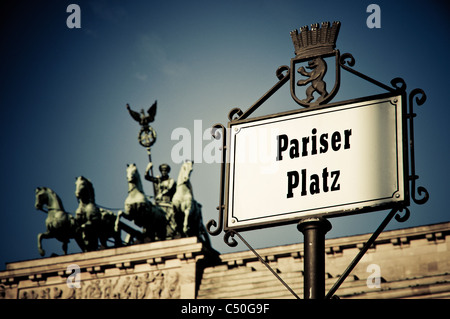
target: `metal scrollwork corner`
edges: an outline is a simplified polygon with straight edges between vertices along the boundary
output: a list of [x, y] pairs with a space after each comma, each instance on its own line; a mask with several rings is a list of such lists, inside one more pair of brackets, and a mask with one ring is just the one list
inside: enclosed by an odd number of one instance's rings
[[[225, 186], [224, 184], [225, 180], [226, 158], [226, 147], [227, 149], [226, 141], [227, 143], [226, 128], [222, 124], [218, 123], [213, 126], [211, 132], [213, 138], [218, 140], [222, 137], [222, 145], [221, 149], [222, 155], [221, 171], [220, 178], [220, 192], [219, 205], [217, 209], [219, 213], [218, 223], [213, 219], [207, 222], [206, 227], [207, 230], [210, 235], [215, 236], [219, 235], [223, 229], [224, 214], [225, 204], [224, 205], [225, 199], [224, 195], [225, 193]], [[218, 227], [214, 230], [212, 230], [213, 227]]]
[[[405, 222], [409, 219], [410, 215], [410, 210], [406, 207], [400, 207], [395, 215], [395, 217], [396, 221], [401, 222]], [[405, 210], [405, 212], [403, 216], [402, 216], [398, 213], [402, 211]]]
[[393, 79], [392, 79], [390, 83], [391, 83], [392, 87], [394, 87], [395, 91], [396, 92], [401, 93], [406, 92], [406, 82], [401, 78], [397, 77]]
[[225, 232], [224, 237], [224, 242], [230, 247], [235, 247], [239, 244], [238, 243], [234, 238], [236, 232], [232, 230], [228, 230], [230, 231]]
[[239, 108], [234, 108], [229, 112], [228, 117], [229, 121], [232, 122], [232, 121], [240, 119], [240, 117], [245, 113]]
[[[415, 157], [414, 134], [414, 118], [416, 115], [414, 112], [413, 106], [414, 102], [419, 106], [424, 104], [427, 98], [425, 93], [422, 89], [416, 88], [410, 92], [409, 97], [409, 113], [407, 114], [407, 118], [409, 121], [410, 157], [410, 167], [411, 173], [409, 177], [411, 184], [411, 197], [415, 203], [421, 205], [427, 202], [429, 198], [429, 194], [426, 188], [422, 186], [416, 187], [416, 181], [419, 177], [415, 171]], [[416, 191], [419, 196], [422, 196], [422, 198], [416, 198]]]
[[353, 67], [355, 64], [355, 60], [352, 54], [349, 53], [345, 53], [341, 55], [339, 62], [341, 67], [343, 67], [348, 71], [349, 71], [347, 66], [345, 66], [345, 64], [348, 64], [348, 66]]
[[[279, 67], [278, 68], [276, 71], [276, 75], [279, 80], [283, 80], [285, 78], [289, 75], [290, 69], [288, 66], [284, 65]], [[283, 72], [288, 72], [285, 74], [283, 74]]]

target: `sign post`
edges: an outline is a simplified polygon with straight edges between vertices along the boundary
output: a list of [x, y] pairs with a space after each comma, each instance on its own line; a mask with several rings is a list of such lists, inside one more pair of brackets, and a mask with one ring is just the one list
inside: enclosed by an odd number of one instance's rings
[[324, 299], [325, 295], [325, 235], [332, 227], [330, 222], [326, 219], [319, 217], [314, 218], [308, 218], [300, 221], [297, 226], [298, 230], [303, 233], [304, 237], [304, 299]]
[[[400, 78], [394, 78], [389, 86], [373, 79], [353, 69], [356, 60], [348, 53], [341, 55], [335, 46], [341, 22], [313, 24], [291, 32], [296, 56], [291, 59], [290, 66], [282, 66], [277, 69], [276, 75], [279, 81], [254, 104], [245, 111], [237, 108], [230, 110], [228, 127], [218, 124], [213, 126], [213, 138], [222, 138], [222, 163], [220, 185], [219, 219], [207, 222], [207, 231], [216, 237], [223, 229], [225, 242], [232, 247], [238, 244], [233, 238], [236, 234], [259, 258], [270, 269], [269, 265], [247, 243], [238, 232], [296, 223], [298, 230], [304, 234], [304, 299], [323, 299], [325, 295], [325, 235], [332, 227], [329, 218], [390, 209], [392, 210], [325, 298], [331, 298], [345, 278], [393, 217], [400, 222], [407, 221], [409, 214], [408, 208], [411, 199], [417, 204], [424, 204], [429, 198], [428, 191], [422, 186], [416, 188], [416, 179], [414, 155], [413, 104], [423, 105], [427, 97], [421, 89], [414, 89], [407, 97], [405, 81]], [[329, 103], [336, 95], [340, 87], [341, 68], [387, 91], [378, 95], [333, 103]], [[303, 108], [255, 118], [248, 117], [287, 82], [290, 82], [290, 93], [294, 101]], [[403, 217], [398, 214], [402, 209], [406, 212]], [[331, 76], [327, 76], [327, 70], [331, 70]], [[416, 192], [423, 197], [416, 198]]]

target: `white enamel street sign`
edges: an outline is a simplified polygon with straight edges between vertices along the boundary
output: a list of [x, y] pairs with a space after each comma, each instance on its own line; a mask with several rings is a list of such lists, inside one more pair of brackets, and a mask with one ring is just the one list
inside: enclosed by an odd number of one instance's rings
[[380, 209], [405, 201], [409, 198], [405, 176], [404, 128], [402, 112], [402, 96], [394, 96], [390, 95], [359, 101], [313, 109], [308, 109], [268, 117], [229, 122], [229, 142], [227, 178], [226, 229], [248, 229], [294, 222], [302, 218], [322, 215], [331, 216], [351, 214]]

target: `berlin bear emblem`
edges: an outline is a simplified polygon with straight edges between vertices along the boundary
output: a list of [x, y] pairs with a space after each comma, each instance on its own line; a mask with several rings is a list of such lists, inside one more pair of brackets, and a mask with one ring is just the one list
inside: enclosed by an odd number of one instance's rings
[[[340, 82], [340, 64], [339, 66], [340, 55], [339, 50], [335, 49], [335, 45], [340, 27], [340, 22], [333, 22], [332, 26], [329, 22], [324, 22], [320, 27], [318, 23], [311, 25], [311, 29], [306, 26], [300, 28], [300, 32], [297, 30], [292, 31], [291, 35], [295, 50], [296, 56], [291, 59], [290, 75], [291, 89], [291, 94], [294, 100], [303, 107], [317, 106], [329, 102], [336, 94], [339, 88]], [[335, 82], [332, 90], [328, 92], [325, 80], [325, 76], [327, 72], [327, 65], [326, 58], [331, 58], [335, 56]], [[305, 93], [306, 97], [302, 98], [297, 94], [296, 90], [298, 86], [307, 86]], [[296, 79], [296, 73], [307, 78]], [[316, 99], [314, 93], [320, 94]]]
[[303, 66], [299, 68], [297, 72], [304, 76], [308, 76], [308, 79], [296, 81], [298, 86], [307, 85], [308, 83], [312, 83], [306, 90], [306, 99], [302, 100], [306, 103], [310, 103], [314, 98], [312, 93], [317, 92], [320, 96], [316, 101], [316, 103], [319, 103], [325, 99], [328, 94], [326, 90], [326, 84], [323, 79], [327, 70], [327, 65], [325, 61], [320, 57], [308, 61], [308, 67], [306, 67], [312, 71], [307, 72]]

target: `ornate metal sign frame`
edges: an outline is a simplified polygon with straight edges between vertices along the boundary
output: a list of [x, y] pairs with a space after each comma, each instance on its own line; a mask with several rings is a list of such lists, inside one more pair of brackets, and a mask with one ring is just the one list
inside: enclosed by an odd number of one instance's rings
[[[322, 105], [260, 117], [228, 122], [228, 155], [226, 167], [226, 200], [224, 230], [248, 230], [299, 222], [299, 219], [316, 216], [330, 217], [347, 215], [387, 209], [400, 205], [409, 206], [409, 200], [406, 122], [405, 94], [388, 93], [379, 95]], [[291, 198], [286, 198], [284, 185], [277, 185], [276, 180], [284, 180], [286, 173], [280, 173], [280, 168], [285, 161], [275, 160], [275, 153], [271, 163], [276, 169], [276, 173], [263, 175], [266, 180], [261, 187], [253, 182], [260, 177], [247, 172], [266, 168], [267, 164], [259, 164], [246, 158], [250, 163], [241, 168], [238, 157], [238, 152], [248, 153], [249, 139], [263, 130], [256, 147], [266, 146], [262, 152], [267, 153], [271, 139], [276, 136], [267, 131], [276, 129], [286, 133], [287, 126], [291, 127], [290, 133], [300, 131], [302, 124], [313, 125], [315, 130], [326, 130], [328, 125], [317, 125], [316, 118], [324, 124], [324, 116], [335, 122], [345, 122], [336, 119], [336, 115], [345, 120], [346, 129], [354, 125], [363, 129], [371, 140], [361, 139], [357, 153], [344, 153], [345, 161], [355, 161], [355, 166], [366, 167], [365, 169], [348, 168], [346, 173], [339, 171], [326, 172], [328, 182], [327, 188], [333, 190], [337, 176], [342, 175], [338, 182], [342, 184], [343, 175], [350, 173], [346, 178], [347, 182], [351, 182], [346, 188], [345, 193], [339, 195], [339, 201], [319, 199], [315, 197], [321, 195], [305, 196], [307, 192], [303, 189], [301, 198], [291, 194]], [[372, 190], [370, 183], [364, 189], [377, 196], [362, 195], [362, 188], [354, 185], [359, 181], [366, 180], [375, 183], [382, 180], [381, 175], [372, 173], [379, 170], [392, 171], [395, 178], [389, 177], [381, 196], [379, 186]], [[363, 160], [360, 152], [371, 154], [378, 145], [389, 144], [394, 152], [386, 157], [389, 151], [377, 150], [391, 165], [372, 169], [373, 162], [378, 166], [378, 161], [370, 155]], [[386, 126], [366, 129], [366, 122], [372, 122], [373, 115], [392, 114], [392, 120], [382, 122], [391, 127], [392, 136], [381, 138], [378, 134], [385, 135]], [[310, 165], [318, 161], [313, 157], [301, 157], [302, 168], [314, 171]], [[240, 144], [238, 137], [243, 134], [247, 137], [241, 137], [244, 148], [237, 148]], [[298, 179], [300, 188], [300, 179], [306, 185], [306, 175]], [[290, 166], [297, 168], [298, 163], [295, 159]], [[283, 196], [279, 198], [271, 195], [282, 192]], [[326, 194], [322, 188], [322, 197], [332, 193], [327, 190]], [[352, 122], [349, 118], [352, 114], [358, 114]], [[373, 128], [378, 131], [376, 135], [371, 136]], [[258, 205], [263, 197], [266, 204]], [[251, 153], [261, 153], [254, 148]], [[235, 190], [238, 184], [247, 186], [239, 186], [239, 191]], [[365, 161], [362, 166], [359, 161]], [[329, 178], [329, 173], [335, 177]], [[271, 205], [274, 200], [277, 205]]]
[[[319, 24], [313, 24], [310, 31], [307, 26], [300, 28], [300, 35], [297, 30], [290, 33], [294, 44], [296, 56], [291, 60], [290, 67], [285, 65], [279, 67], [276, 71], [277, 82], [259, 99], [245, 111], [239, 108], [233, 108], [228, 115], [229, 122], [228, 127], [247, 118], [285, 84], [289, 81], [291, 82], [291, 94], [295, 102], [303, 107], [319, 108], [329, 102], [334, 98], [340, 86], [340, 73], [342, 69], [386, 91], [385, 95], [401, 95], [404, 106], [403, 118], [404, 128], [404, 141], [409, 141], [403, 143], [406, 184], [410, 184], [405, 201], [396, 204], [370, 240], [373, 243], [379, 234], [394, 216], [398, 222], [405, 222], [409, 217], [410, 213], [408, 207], [412, 198], [413, 202], [420, 205], [426, 203], [430, 197], [426, 188], [415, 184], [419, 177], [416, 173], [415, 168], [414, 125], [414, 104], [419, 106], [424, 104], [426, 100], [426, 93], [420, 88], [413, 89], [408, 95], [406, 90], [407, 86], [405, 81], [398, 77], [391, 80], [389, 85], [380, 82], [354, 69], [355, 59], [350, 53], [341, 54], [335, 48], [335, 42], [339, 31], [340, 23], [335, 21], [331, 27], [329, 23], [325, 21], [319, 29]], [[310, 93], [318, 93], [322, 96], [314, 101], [308, 98], [304, 101], [297, 97], [296, 87], [308, 84], [305, 80], [295, 82], [294, 69], [299, 63], [309, 61], [310, 69], [318, 68], [311, 61], [334, 56], [336, 59], [336, 81], [331, 93], [320, 93], [320, 83], [315, 85], [311, 84]], [[215, 237], [225, 230], [224, 239], [225, 243], [231, 247], [237, 246], [237, 241], [233, 238], [236, 233], [240, 237], [236, 230], [225, 228], [226, 196], [227, 153], [229, 149], [229, 137], [225, 126], [219, 123], [213, 126], [212, 131], [213, 138], [222, 140], [222, 160], [220, 176], [220, 189], [217, 221], [213, 219], [207, 223], [207, 231]], [[303, 75], [305, 70], [302, 66], [297, 72]], [[398, 212], [405, 210], [404, 216], [400, 216]]]

